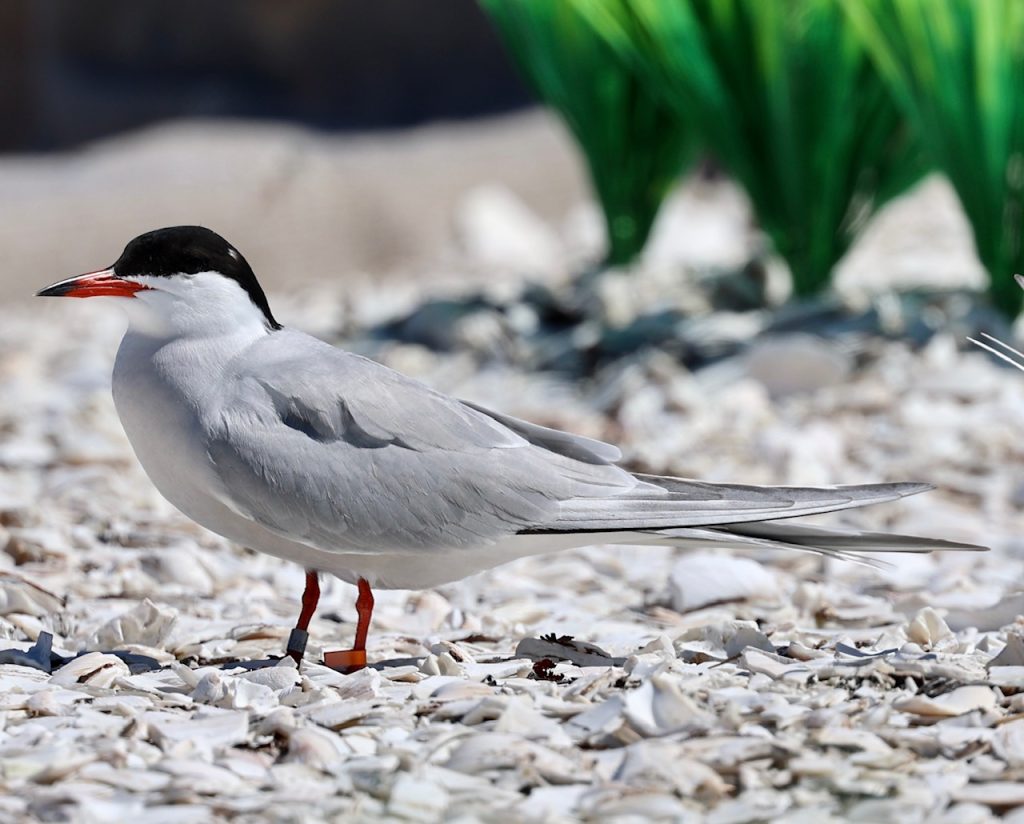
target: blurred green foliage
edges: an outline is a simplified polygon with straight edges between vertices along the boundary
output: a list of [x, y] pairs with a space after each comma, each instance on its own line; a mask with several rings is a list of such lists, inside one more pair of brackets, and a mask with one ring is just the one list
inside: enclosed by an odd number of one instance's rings
[[620, 60], [580, 13], [580, 0], [480, 0], [495, 23], [508, 48], [537, 94], [560, 114], [583, 150], [595, 191], [603, 209], [608, 235], [607, 264], [627, 264], [643, 248], [660, 204], [696, 151], [693, 137], [672, 107], [668, 106], [632, 66]]
[[638, 67], [701, 135], [702, 142], [747, 191], [760, 224], [791, 269], [795, 293], [808, 296], [827, 286], [832, 270], [867, 219], [879, 206], [917, 180], [923, 171], [918, 145], [858, 38], [847, 24], [837, 0], [586, 0], [588, 16], [626, 62]]
[[561, 113], [583, 148], [609, 226], [611, 264], [627, 261], [640, 250], [661, 199], [697, 145], [706, 147], [749, 194], [759, 223], [790, 267], [797, 295], [813, 294], [826, 286], [832, 270], [873, 212], [933, 167], [949, 176], [973, 227], [978, 253], [990, 274], [992, 300], [1010, 316], [1019, 312], [1024, 296], [1010, 276], [1024, 267], [1024, 0], [482, 0], [541, 97]]
[[1024, 3], [1020, 0], [843, 0], [844, 10], [919, 133], [931, 163], [948, 177], [956, 190], [973, 229], [978, 254], [991, 276], [990, 292], [995, 304], [1011, 317], [1019, 312], [1024, 294], [1014, 281], [1013, 274], [1024, 271], [1024, 104]]

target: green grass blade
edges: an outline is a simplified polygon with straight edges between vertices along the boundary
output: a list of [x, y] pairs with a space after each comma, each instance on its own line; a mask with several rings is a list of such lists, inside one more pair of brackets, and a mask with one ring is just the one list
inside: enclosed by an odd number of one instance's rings
[[[717, 158], [747, 190], [760, 223], [790, 267], [797, 294], [819, 292], [865, 220], [880, 205], [915, 181], [923, 172], [920, 150], [902, 113], [834, 0], [594, 0], [585, 12], [613, 48], [651, 82], [700, 133]], [[597, 24], [593, 4], [614, 9], [615, 26]]]
[[1013, 273], [1024, 271], [1022, 240], [1024, 229], [1024, 4], [1016, 0], [843, 0], [844, 12], [914, 125], [931, 162], [949, 178], [971, 223], [978, 253], [991, 277], [990, 293], [996, 305], [1011, 317], [1020, 311], [1024, 295], [1013, 280]]
[[593, 0], [481, 0], [523, 73], [540, 98], [559, 113], [583, 150], [593, 186], [604, 211], [609, 247], [606, 263], [619, 264], [632, 260], [642, 249], [662, 200], [696, 152], [694, 138], [675, 108], [665, 104], [611, 43], [622, 34], [621, 20], [609, 12], [599, 18], [605, 34], [599, 34], [590, 18], [580, 8]]

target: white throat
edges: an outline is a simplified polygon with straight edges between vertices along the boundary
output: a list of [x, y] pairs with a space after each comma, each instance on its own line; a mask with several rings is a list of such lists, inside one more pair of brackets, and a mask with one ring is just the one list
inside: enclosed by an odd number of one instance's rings
[[218, 337], [239, 337], [252, 340], [270, 332], [269, 320], [238, 283], [215, 272], [202, 272], [197, 274], [166, 277], [137, 276], [131, 279], [150, 287], [136, 293], [134, 297], [122, 302], [129, 315], [129, 332], [159, 339]]

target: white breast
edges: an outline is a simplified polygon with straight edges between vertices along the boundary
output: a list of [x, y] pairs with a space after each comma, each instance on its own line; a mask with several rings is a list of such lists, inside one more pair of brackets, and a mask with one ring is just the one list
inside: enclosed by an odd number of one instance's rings
[[[223, 503], [219, 481], [203, 448], [195, 405], [203, 400], [195, 396], [194, 387], [157, 368], [157, 363], [169, 354], [163, 347], [180, 345], [180, 341], [171, 344], [128, 332], [118, 351], [113, 374], [113, 397], [119, 417], [138, 460], [160, 493], [184, 514], [206, 528], [243, 546], [297, 562], [307, 567], [331, 572], [346, 580], [357, 581], [359, 574], [347, 569], [346, 557], [325, 552], [282, 538], [235, 512]], [[205, 363], [181, 370], [212, 386], [216, 385], [217, 375], [215, 364]]]
[[162, 345], [153, 339], [127, 333], [116, 357], [113, 375], [113, 397], [118, 414], [138, 459], [157, 488], [174, 505], [196, 520], [201, 519], [196, 515], [215, 480], [197, 437], [198, 419], [178, 387], [171, 385], [156, 372], [153, 360]]

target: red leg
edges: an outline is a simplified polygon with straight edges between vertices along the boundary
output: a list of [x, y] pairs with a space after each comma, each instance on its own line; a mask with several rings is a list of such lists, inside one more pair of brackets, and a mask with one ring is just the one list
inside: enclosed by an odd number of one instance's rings
[[353, 649], [342, 651], [327, 652], [324, 656], [324, 663], [329, 667], [346, 673], [356, 671], [366, 666], [366, 642], [374, 604], [374, 600], [369, 583], [364, 579], [360, 578], [358, 582], [358, 597], [356, 603], [358, 619]]
[[360, 578], [358, 582], [358, 596], [356, 605], [358, 620], [354, 644], [354, 650], [366, 652], [366, 642], [374, 605], [374, 598], [369, 583], [364, 579]]
[[289, 636], [286, 653], [298, 663], [302, 660], [308, 639], [308, 627], [317, 606], [320, 594], [317, 571], [307, 570], [305, 587], [302, 599], [302, 607], [296, 626]]
[[320, 594], [318, 579], [318, 572], [311, 570], [307, 570], [305, 589], [302, 598], [302, 607], [297, 625], [298, 628], [307, 631], [310, 622], [317, 607]]

